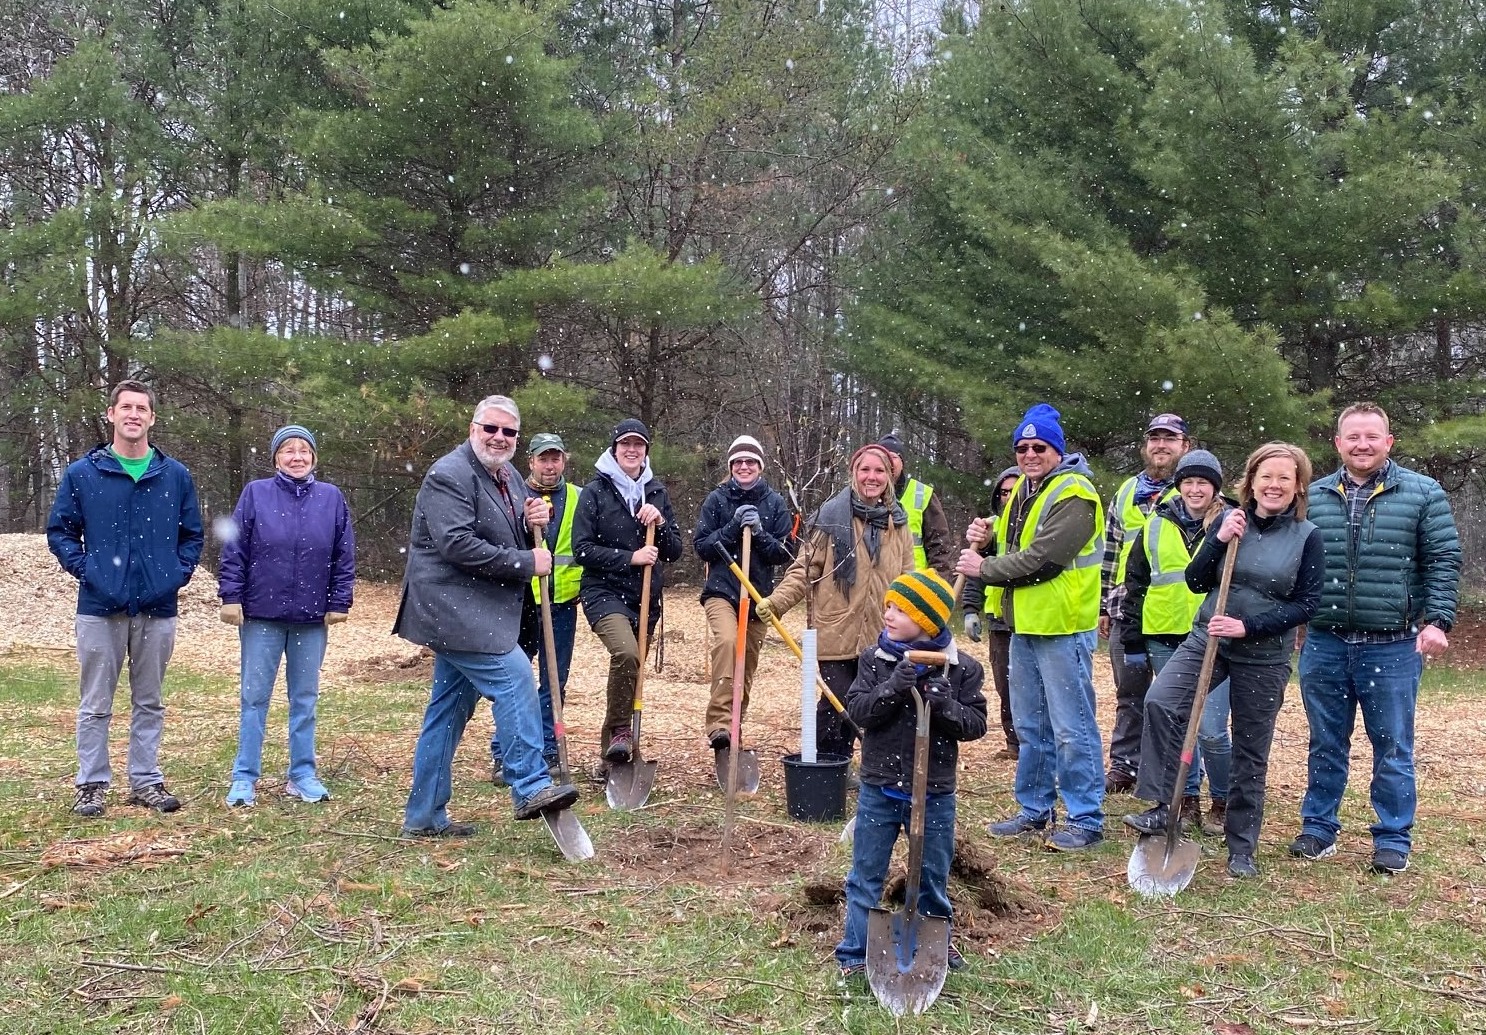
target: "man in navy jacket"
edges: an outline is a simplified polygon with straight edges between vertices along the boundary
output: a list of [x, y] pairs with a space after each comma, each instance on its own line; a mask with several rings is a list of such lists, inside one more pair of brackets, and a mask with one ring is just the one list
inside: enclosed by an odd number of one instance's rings
[[175, 642], [178, 592], [193, 576], [203, 547], [203, 531], [195, 487], [186, 467], [149, 443], [148, 434], [155, 421], [155, 392], [142, 382], [126, 380], [113, 387], [106, 415], [114, 433], [110, 445], [99, 445], [66, 469], [48, 520], [48, 545], [63, 567], [79, 581], [76, 629], [81, 691], [77, 725], [78, 772], [73, 812], [90, 817], [104, 814], [111, 775], [107, 742], [115, 692], [125, 658], [129, 662], [131, 709], [128, 761], [129, 803], [171, 813], [181, 805], [166, 789], [157, 758], [164, 714], [160, 685]]

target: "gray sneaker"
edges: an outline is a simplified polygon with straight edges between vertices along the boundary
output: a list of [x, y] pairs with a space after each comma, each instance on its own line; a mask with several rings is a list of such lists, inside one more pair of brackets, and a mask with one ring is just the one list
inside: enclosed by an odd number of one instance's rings
[[1335, 855], [1337, 850], [1334, 842], [1328, 842], [1313, 834], [1304, 833], [1296, 837], [1288, 849], [1290, 856], [1313, 861], [1331, 857]]
[[132, 789], [128, 804], [153, 809], [162, 813], [172, 813], [181, 807], [180, 801], [168, 792], [162, 782]]
[[545, 812], [565, 810], [576, 803], [579, 797], [579, 791], [571, 785], [558, 786], [549, 784], [515, 807], [513, 816], [517, 820], [530, 820], [536, 818]]
[[83, 817], [97, 817], [105, 814], [108, 783], [92, 782], [77, 786], [72, 812]]

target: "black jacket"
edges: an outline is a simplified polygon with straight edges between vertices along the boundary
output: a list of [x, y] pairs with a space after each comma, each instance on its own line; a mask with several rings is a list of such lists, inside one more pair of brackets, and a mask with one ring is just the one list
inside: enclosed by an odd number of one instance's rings
[[[574, 521], [573, 542], [575, 559], [583, 569], [578, 596], [590, 626], [609, 614], [622, 614], [637, 624], [644, 568], [630, 564], [632, 554], [644, 546], [645, 527], [631, 514], [622, 496], [607, 477], [599, 475], [582, 488]], [[647, 488], [645, 501], [660, 510], [664, 519], [656, 534], [660, 562], [673, 563], [682, 557], [683, 543], [665, 487], [657, 480], [652, 480]], [[660, 617], [664, 569], [658, 562], [652, 575], [649, 623], [653, 626]]]
[[[874, 645], [863, 651], [858, 662], [858, 674], [847, 694], [846, 711], [863, 731], [860, 778], [864, 784], [893, 787], [911, 793], [917, 715], [911, 693], [893, 691], [886, 685], [898, 661]], [[959, 742], [980, 739], [987, 730], [987, 706], [982, 690], [985, 675], [981, 664], [967, 655], [952, 655], [947, 678], [952, 699], [942, 706], [931, 705], [928, 793], [941, 794], [955, 791]], [[942, 678], [940, 669], [932, 669], [918, 681], [921, 693], [931, 678]]]
[[[1145, 527], [1136, 532], [1126, 563], [1125, 591], [1121, 604], [1122, 645], [1126, 654], [1147, 654], [1147, 640], [1151, 639], [1175, 649], [1188, 634], [1147, 636], [1142, 630], [1144, 601], [1150, 585], [1151, 573], [1144, 546]], [[1177, 506], [1175, 501], [1168, 499], [1158, 504], [1151, 513], [1166, 518], [1180, 531], [1189, 556], [1195, 555], [1207, 531], [1200, 518], [1194, 518], [1187, 513], [1185, 505]], [[1213, 526], [1220, 524], [1228, 508], [1238, 504], [1224, 496], [1225, 510], [1212, 521]]]
[[732, 519], [736, 509], [746, 503], [758, 507], [763, 530], [752, 535], [748, 579], [761, 595], [767, 596], [774, 588], [774, 567], [793, 561], [793, 544], [790, 538], [792, 516], [782, 496], [761, 478], [744, 491], [732, 478], [712, 491], [704, 501], [694, 534], [693, 543], [696, 553], [707, 565], [706, 578], [700, 596], [702, 601], [715, 597], [724, 599], [737, 609], [741, 587], [728, 566], [729, 558], [740, 563], [742, 527]]

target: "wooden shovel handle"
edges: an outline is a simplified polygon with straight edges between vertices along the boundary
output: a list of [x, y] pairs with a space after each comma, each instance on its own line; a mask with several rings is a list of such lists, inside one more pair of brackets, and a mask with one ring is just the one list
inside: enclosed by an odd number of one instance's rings
[[931, 666], [943, 666], [949, 663], [946, 652], [926, 650], [907, 650], [904, 655], [906, 659], [916, 664]]

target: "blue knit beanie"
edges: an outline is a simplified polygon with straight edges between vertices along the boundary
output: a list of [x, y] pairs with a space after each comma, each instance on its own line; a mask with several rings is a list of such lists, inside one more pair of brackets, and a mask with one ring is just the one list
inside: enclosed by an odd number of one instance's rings
[[298, 425], [287, 425], [277, 430], [272, 437], [270, 449], [270, 458], [275, 457], [281, 446], [288, 440], [297, 438], [306, 442], [314, 453], [318, 456], [318, 448], [313, 434], [307, 429]]
[[1063, 430], [1060, 425], [1060, 413], [1050, 405], [1045, 403], [1036, 403], [1027, 411], [1013, 435], [1012, 442], [1013, 448], [1020, 441], [1033, 439], [1045, 442], [1061, 455], [1065, 453], [1065, 439]]

